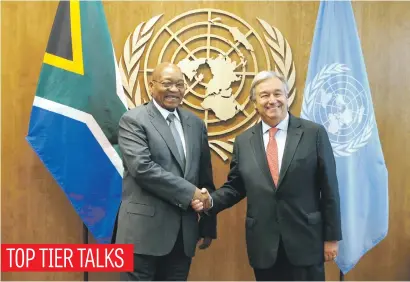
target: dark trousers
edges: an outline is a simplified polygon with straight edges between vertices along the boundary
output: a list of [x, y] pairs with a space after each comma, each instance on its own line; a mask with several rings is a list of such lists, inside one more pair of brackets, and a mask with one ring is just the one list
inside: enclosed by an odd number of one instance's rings
[[325, 277], [324, 264], [323, 262], [319, 264], [306, 266], [295, 266], [290, 263], [287, 257], [284, 249], [282, 240], [280, 240], [278, 252], [277, 257], [275, 264], [271, 267], [267, 269], [254, 269], [255, 279], [258, 281], [325, 281]]
[[171, 252], [164, 256], [154, 256], [134, 254], [134, 272], [120, 273], [120, 281], [186, 281], [188, 276], [192, 259], [186, 256], [184, 250], [182, 232], [182, 227], [181, 228], [177, 240]]

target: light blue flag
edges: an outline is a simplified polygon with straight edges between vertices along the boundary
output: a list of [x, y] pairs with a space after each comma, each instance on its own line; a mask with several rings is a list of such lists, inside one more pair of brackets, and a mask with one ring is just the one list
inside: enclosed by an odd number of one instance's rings
[[388, 176], [378, 133], [367, 75], [352, 8], [350, 1], [339, 2], [327, 1], [320, 4], [311, 53], [302, 108], [301, 117], [322, 124], [327, 130], [336, 160], [338, 178], [341, 203], [342, 231], [343, 240], [339, 243], [339, 254], [336, 260], [337, 265], [344, 274], [351, 270], [358, 262], [363, 255], [382, 240], [388, 233]]

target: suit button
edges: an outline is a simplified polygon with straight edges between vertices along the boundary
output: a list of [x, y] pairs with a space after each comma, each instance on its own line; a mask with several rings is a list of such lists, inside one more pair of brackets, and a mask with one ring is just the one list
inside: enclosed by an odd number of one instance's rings
[[180, 204], [177, 204], [178, 207], [182, 207], [182, 204], [178, 203]]

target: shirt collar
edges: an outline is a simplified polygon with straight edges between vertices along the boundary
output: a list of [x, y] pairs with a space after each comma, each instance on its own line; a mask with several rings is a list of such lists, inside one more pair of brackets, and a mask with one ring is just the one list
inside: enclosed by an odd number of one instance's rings
[[[275, 127], [279, 129], [280, 130], [286, 131], [288, 130], [289, 120], [289, 113], [287, 113], [286, 117]], [[262, 130], [263, 134], [267, 132], [271, 127], [263, 121], [262, 122]]]
[[155, 106], [159, 111], [164, 118], [166, 120], [169, 114], [173, 113], [180, 122], [179, 114], [178, 116], [178, 111], [176, 110], [172, 111], [174, 112], [169, 111], [166, 109], [165, 109], [158, 104], [155, 100], [156, 99], [152, 99], [153, 102]]

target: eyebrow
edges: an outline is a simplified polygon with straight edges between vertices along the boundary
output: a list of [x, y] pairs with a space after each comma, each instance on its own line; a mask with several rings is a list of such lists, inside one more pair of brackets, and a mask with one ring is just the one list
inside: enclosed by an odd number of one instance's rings
[[[161, 80], [162, 82], [166, 81], [173, 82], [173, 80], [169, 78], [164, 78], [166, 79]], [[175, 81], [178, 83], [179, 82], [184, 82], [184, 80], [183, 79], [179, 79]]]
[[[272, 92], [275, 93], [279, 92], [281, 93], [285, 92], [281, 89], [276, 89]], [[270, 93], [270, 91], [264, 90], [265, 91], [260, 91], [259, 94], [266, 94]]]

